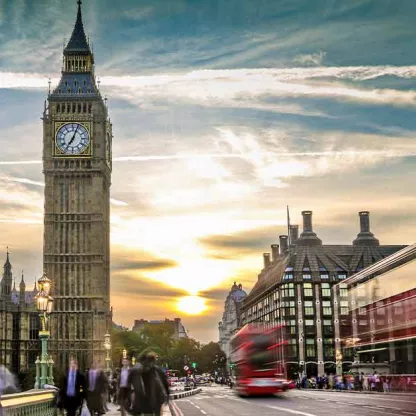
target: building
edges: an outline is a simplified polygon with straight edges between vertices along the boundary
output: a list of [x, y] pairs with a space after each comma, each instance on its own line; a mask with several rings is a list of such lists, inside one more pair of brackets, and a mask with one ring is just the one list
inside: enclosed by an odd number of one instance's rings
[[229, 341], [234, 334], [241, 326], [241, 309], [242, 301], [247, 297], [247, 293], [242, 288], [242, 284], [237, 285], [235, 281], [232, 287], [226, 298], [224, 306], [224, 310], [222, 318], [218, 325], [219, 333], [219, 343], [220, 347], [224, 352], [228, 358], [230, 354], [229, 347]]
[[48, 96], [43, 115], [43, 169], [45, 180], [44, 241], [44, 270], [52, 282], [52, 295], [54, 299], [54, 309], [51, 319], [51, 331], [50, 352], [58, 368], [65, 367], [70, 357], [77, 357], [82, 369], [88, 368], [95, 359], [104, 366], [105, 359], [104, 336], [111, 328], [110, 291], [110, 192], [112, 165], [112, 126], [109, 119], [106, 103], [99, 91], [94, 72], [94, 57], [84, 31], [81, 6], [82, 2], [79, 0], [77, 17], [71, 37], [63, 52], [62, 76], [58, 85]]
[[374, 264], [355, 274], [334, 288], [337, 297], [343, 291], [348, 294], [349, 308], [349, 314], [342, 317], [341, 330], [342, 350], [340, 356], [346, 355], [354, 357], [354, 367], [357, 371], [371, 373], [375, 371], [393, 374], [416, 374], [416, 244], [413, 244]]
[[12, 266], [10, 260], [9, 252], [7, 252], [2, 279], [0, 285], [0, 363], [6, 366], [15, 374], [21, 371], [27, 370], [30, 366], [34, 366], [36, 359], [40, 352], [39, 331], [40, 325], [39, 314], [36, 309], [35, 298], [37, 291], [36, 284], [32, 290], [27, 291], [23, 273], [22, 274], [19, 286], [19, 290], [16, 289], [15, 279], [12, 273]]
[[188, 338], [188, 335], [182, 323], [180, 318], [175, 318], [172, 320], [167, 319], [163, 320], [152, 320], [148, 321], [143, 319], [135, 320], [132, 330], [139, 333], [143, 331], [145, 327], [150, 326], [154, 327], [157, 326], [161, 327], [162, 326], [167, 326], [173, 328], [173, 334], [172, 338], [176, 340], [184, 338]]
[[[400, 250], [405, 246], [381, 245], [370, 231], [369, 212], [359, 212], [361, 230], [356, 239], [350, 245], [324, 245], [312, 228], [312, 211], [303, 211], [303, 231], [298, 237], [298, 225], [290, 225], [289, 236], [280, 236], [280, 245], [272, 245], [272, 258], [269, 253], [264, 253], [264, 267], [248, 297], [242, 303], [242, 323], [258, 322], [275, 323], [285, 322], [290, 334], [288, 353], [288, 370], [293, 376], [299, 373], [313, 374], [336, 373], [336, 351], [341, 350], [340, 320], [348, 314], [348, 299], [345, 292], [334, 296], [332, 287], [355, 273]], [[352, 357], [344, 355], [343, 359], [344, 367], [352, 364]]]

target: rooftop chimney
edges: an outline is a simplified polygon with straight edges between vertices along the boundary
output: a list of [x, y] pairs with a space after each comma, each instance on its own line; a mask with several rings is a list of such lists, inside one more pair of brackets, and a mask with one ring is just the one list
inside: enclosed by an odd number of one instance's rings
[[270, 253], [263, 253], [264, 264], [264, 268], [266, 268], [271, 265]]
[[379, 240], [375, 238], [373, 233], [370, 232], [370, 220], [369, 215], [371, 214], [367, 211], [359, 211], [360, 223], [360, 232], [357, 236], [357, 238], [353, 241], [353, 245], [379, 246]]
[[318, 238], [315, 232], [313, 232], [312, 219], [312, 211], [304, 211], [302, 212], [303, 220], [303, 231], [300, 237], [297, 241], [297, 244], [302, 245], [321, 245], [322, 241]]
[[287, 254], [288, 250], [288, 236], [286, 235], [281, 235], [279, 236], [280, 246], [280, 254]]
[[272, 254], [272, 261], [275, 262], [276, 262], [279, 256], [279, 245], [277, 244], [273, 244], [272, 246], [271, 244]]
[[290, 243], [292, 244], [296, 244], [297, 239], [299, 238], [299, 226], [297, 225], [290, 225], [289, 229], [290, 233]]

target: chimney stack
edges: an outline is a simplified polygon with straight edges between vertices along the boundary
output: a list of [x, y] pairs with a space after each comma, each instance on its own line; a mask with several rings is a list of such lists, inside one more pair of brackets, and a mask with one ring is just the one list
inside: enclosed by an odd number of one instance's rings
[[360, 225], [360, 232], [357, 236], [357, 238], [353, 241], [353, 245], [379, 246], [379, 240], [375, 238], [373, 233], [371, 233], [370, 228], [370, 220], [369, 215], [371, 214], [367, 211], [359, 211]]
[[287, 254], [288, 250], [288, 236], [286, 235], [281, 235], [279, 236], [280, 246], [280, 254]]
[[271, 265], [270, 253], [263, 253], [264, 264], [264, 268], [266, 268]]
[[360, 231], [361, 233], [370, 232], [370, 223], [369, 214], [371, 214], [367, 211], [361, 211], [363, 212], [359, 212], [360, 222]]
[[302, 211], [303, 221], [303, 231], [297, 241], [297, 245], [308, 245], [312, 246], [321, 245], [322, 241], [318, 238], [315, 232], [313, 232], [312, 219], [312, 211]]
[[312, 221], [312, 211], [304, 211], [302, 212], [303, 220], [303, 233], [309, 232], [313, 232]]
[[299, 238], [299, 226], [297, 225], [290, 225], [289, 229], [290, 233], [290, 243], [292, 244], [296, 244], [297, 239]]
[[273, 244], [272, 246], [271, 244], [272, 254], [272, 261], [275, 262], [276, 262], [279, 256], [279, 245], [277, 244]]

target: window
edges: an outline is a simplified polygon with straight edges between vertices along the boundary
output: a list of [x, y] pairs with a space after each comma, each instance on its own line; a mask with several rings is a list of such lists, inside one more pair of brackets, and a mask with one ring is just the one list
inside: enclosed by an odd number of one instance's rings
[[341, 315], [348, 315], [349, 311], [349, 308], [348, 301], [343, 300], [341, 301], [340, 302], [340, 311]]
[[329, 283], [322, 283], [321, 286], [322, 297], [329, 297], [331, 296], [331, 292], [330, 285]]
[[323, 314], [324, 316], [328, 316], [332, 315], [332, 311], [331, 302], [329, 301], [323, 301], [322, 304], [323, 310]]
[[339, 280], [343, 280], [347, 278], [347, 273], [340, 267], [336, 267], [337, 276]]
[[315, 344], [315, 340], [313, 339], [306, 339], [306, 356], [309, 357], [314, 357], [316, 353]]
[[282, 289], [282, 295], [281, 293], [282, 298], [289, 297], [294, 297], [294, 284], [292, 283], [287, 283], [283, 285], [281, 291]]
[[327, 319], [323, 321], [323, 325], [326, 326], [332, 326], [332, 321], [328, 319]]
[[314, 315], [314, 312], [313, 301], [305, 301], [304, 304], [305, 315]]
[[363, 316], [367, 315], [367, 311], [366, 308], [362, 307], [360, 308], [359, 309], [359, 315]]
[[314, 320], [312, 319], [306, 319], [305, 322], [305, 326], [314, 326], [315, 324]]
[[328, 272], [321, 272], [320, 275], [321, 280], [327, 280], [329, 279], [329, 275]]
[[334, 349], [333, 343], [333, 339], [331, 338], [324, 338], [324, 357], [327, 359], [333, 357], [335, 352]]
[[340, 284], [340, 286], [339, 293], [340, 297], [348, 297], [348, 290], [345, 284]]
[[312, 283], [305, 283], [303, 284], [304, 296], [307, 297], [312, 297], [313, 295], [313, 287]]
[[293, 270], [294, 270], [292, 266], [287, 266], [289, 267], [286, 267], [284, 275], [284, 280], [293, 280]]
[[296, 320], [292, 319], [290, 320], [286, 320], [286, 325], [289, 329], [290, 334], [292, 335], [296, 335]]
[[312, 277], [311, 274], [310, 268], [306, 267], [304, 268], [303, 269], [303, 279], [306, 280], [311, 280]]
[[282, 307], [282, 316], [292, 316], [296, 315], [296, 312], [295, 301], [285, 301], [281, 303]]
[[277, 291], [276, 290], [273, 294], [273, 300], [275, 303], [278, 302], [279, 298], [279, 292]]

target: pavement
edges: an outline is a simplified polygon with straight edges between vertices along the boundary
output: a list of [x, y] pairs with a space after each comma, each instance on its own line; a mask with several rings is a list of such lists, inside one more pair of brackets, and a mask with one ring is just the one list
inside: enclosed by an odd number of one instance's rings
[[288, 416], [292, 415], [309, 416], [378, 416], [382, 415], [389, 416], [416, 416], [416, 394], [398, 395], [392, 393], [382, 394], [348, 394], [315, 390], [292, 390], [273, 397], [241, 398], [236, 395], [234, 391], [226, 387], [214, 386], [216, 387], [204, 388], [198, 395], [172, 401], [171, 404], [172, 416]]
[[[106, 415], [104, 416], [120, 416], [121, 413], [118, 411], [117, 410], [119, 407], [120, 406], [110, 403], [109, 402], [108, 407], [110, 411], [106, 413]], [[172, 416], [171, 412], [168, 406], [164, 406], [161, 416]]]

